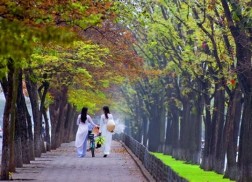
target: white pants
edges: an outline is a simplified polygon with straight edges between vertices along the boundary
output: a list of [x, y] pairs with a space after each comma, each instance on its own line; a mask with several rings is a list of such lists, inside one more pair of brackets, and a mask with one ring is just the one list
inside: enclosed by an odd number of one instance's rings
[[110, 154], [112, 139], [112, 133], [107, 130], [103, 132], [102, 131], [102, 136], [103, 136], [105, 140], [103, 148], [103, 153], [107, 155]]
[[86, 155], [87, 145], [87, 135], [83, 143], [80, 147], [77, 147], [77, 151], [78, 157], [84, 157]]

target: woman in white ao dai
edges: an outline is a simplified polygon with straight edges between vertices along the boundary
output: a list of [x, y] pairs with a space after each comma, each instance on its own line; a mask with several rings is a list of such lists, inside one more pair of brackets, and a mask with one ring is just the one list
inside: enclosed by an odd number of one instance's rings
[[110, 113], [109, 108], [108, 106], [104, 106], [103, 108], [104, 114], [101, 115], [100, 126], [100, 128], [101, 136], [104, 137], [105, 143], [104, 141], [103, 148], [102, 147], [104, 155], [103, 157], [108, 157], [106, 156], [110, 154], [110, 153], [112, 138], [112, 134], [111, 132], [107, 130], [107, 125], [108, 119], [113, 119], [113, 115], [111, 114]]
[[86, 154], [87, 146], [88, 128], [88, 123], [89, 123], [95, 127], [98, 127], [92, 120], [90, 116], [87, 114], [88, 108], [84, 107], [83, 108], [81, 114], [78, 116], [77, 121], [78, 129], [76, 134], [75, 145], [76, 149], [77, 147], [77, 151], [78, 157], [84, 157]]

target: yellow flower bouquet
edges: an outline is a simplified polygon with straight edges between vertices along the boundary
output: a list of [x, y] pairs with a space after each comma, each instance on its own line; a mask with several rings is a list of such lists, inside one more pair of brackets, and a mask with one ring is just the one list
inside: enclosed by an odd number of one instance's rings
[[96, 144], [96, 148], [100, 148], [102, 145], [102, 143], [103, 145], [105, 141], [104, 137], [100, 136], [98, 136], [98, 138], [97, 136], [95, 140]]

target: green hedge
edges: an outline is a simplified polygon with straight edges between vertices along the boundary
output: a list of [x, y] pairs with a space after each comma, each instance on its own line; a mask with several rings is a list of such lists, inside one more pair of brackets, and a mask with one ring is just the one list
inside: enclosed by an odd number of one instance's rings
[[173, 170], [180, 176], [184, 178], [190, 182], [229, 182], [232, 180], [228, 179], [223, 179], [223, 175], [218, 174], [212, 171], [205, 171], [199, 167], [199, 165], [186, 164], [185, 161], [180, 161], [175, 159], [168, 155], [165, 155], [161, 153], [153, 153], [153, 155], [154, 155], [161, 160]]

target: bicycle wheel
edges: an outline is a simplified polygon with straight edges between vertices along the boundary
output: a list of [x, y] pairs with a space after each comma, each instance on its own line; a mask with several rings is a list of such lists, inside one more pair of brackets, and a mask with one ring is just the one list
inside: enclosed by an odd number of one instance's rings
[[95, 157], [94, 151], [95, 149], [95, 145], [94, 134], [90, 133], [88, 137], [90, 141], [90, 148], [92, 156], [93, 157]]
[[92, 157], [96, 157], [95, 156], [94, 150], [96, 149], [92, 148], [91, 149]]
[[91, 143], [91, 149], [92, 157], [95, 157], [95, 152], [94, 154], [95, 148], [95, 144], [93, 140]]

